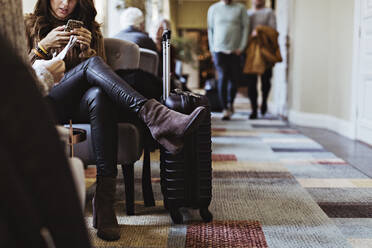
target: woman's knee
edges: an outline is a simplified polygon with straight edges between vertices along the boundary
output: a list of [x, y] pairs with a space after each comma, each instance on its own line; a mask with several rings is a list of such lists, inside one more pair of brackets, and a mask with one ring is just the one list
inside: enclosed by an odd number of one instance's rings
[[91, 102], [95, 101], [95, 100], [100, 98], [104, 98], [104, 94], [105, 94], [103, 90], [99, 87], [90, 87], [86, 92], [83, 98], [89, 102]]
[[95, 57], [91, 57], [86, 61], [90, 64], [93, 63], [91, 64], [105, 63], [105, 62], [102, 57], [98, 56], [93, 56]]
[[81, 105], [82, 103], [82, 107], [88, 110], [89, 112], [94, 111], [101, 110], [105, 111], [106, 110], [108, 111], [113, 107], [111, 102], [109, 98], [103, 90], [99, 87], [91, 87], [91, 88], [87, 90], [82, 99]]

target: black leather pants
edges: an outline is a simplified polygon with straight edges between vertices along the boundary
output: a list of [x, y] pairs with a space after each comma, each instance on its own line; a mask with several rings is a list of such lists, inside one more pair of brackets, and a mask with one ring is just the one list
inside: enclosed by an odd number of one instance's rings
[[[121, 108], [128, 109], [132, 112], [137, 113], [145, 103], [147, 99], [135, 90], [119, 76], [105, 63], [101, 57], [95, 56], [81, 63], [66, 73], [60, 83], [53, 88], [49, 95], [54, 101], [64, 103], [59, 105], [62, 109], [57, 112], [63, 112], [65, 108], [72, 109], [69, 105], [73, 104], [74, 106], [78, 102], [89, 88], [93, 86], [99, 86], [116, 105]], [[70, 98], [70, 102], [66, 100]]]
[[[52, 103], [59, 122], [64, 123], [71, 119], [75, 122], [90, 122], [91, 126], [92, 139], [97, 162], [97, 175], [104, 176], [116, 177], [117, 173], [117, 117], [119, 112], [125, 112], [128, 110], [136, 115], [147, 99], [136, 91], [120, 77], [99, 57], [93, 57], [83, 62], [74, 68], [67, 72], [61, 82], [52, 89], [48, 96]], [[122, 111], [118, 107], [122, 108]]]
[[[67, 105], [72, 107], [71, 109], [65, 108], [61, 111], [57, 111], [63, 108], [63, 102], [57, 102], [50, 96], [46, 96], [53, 107], [56, 117], [59, 123], [68, 123], [71, 118], [74, 123], [91, 123], [91, 135], [94, 153], [96, 158], [97, 176], [117, 177], [117, 119], [118, 111], [115, 105], [100, 87], [95, 86], [88, 89], [80, 100], [73, 105], [67, 98], [65, 102], [69, 101]], [[52, 89], [51, 93], [56, 94], [55, 90]]]
[[223, 109], [227, 109], [229, 104], [233, 105], [237, 93], [237, 89], [241, 72], [240, 63], [240, 57], [234, 54], [225, 54], [221, 52], [214, 52], [213, 57], [214, 61], [216, 70], [218, 74], [218, 92], [221, 104]]
[[86, 92], [81, 100], [78, 117], [79, 118], [84, 118], [77, 121], [82, 122], [90, 122], [91, 126], [91, 133], [94, 152], [96, 158], [97, 176], [116, 177], [117, 175], [117, 141], [118, 143], [117, 134], [117, 116], [118, 112], [116, 107], [114, 104], [100, 87], [92, 87]]

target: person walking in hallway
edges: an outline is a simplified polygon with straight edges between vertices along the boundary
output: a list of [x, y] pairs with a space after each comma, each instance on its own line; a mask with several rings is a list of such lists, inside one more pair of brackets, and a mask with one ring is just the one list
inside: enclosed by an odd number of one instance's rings
[[229, 120], [234, 111], [233, 105], [237, 90], [237, 85], [241, 74], [240, 55], [245, 48], [247, 43], [249, 31], [249, 20], [245, 8], [242, 4], [233, 2], [232, 0], [221, 0], [221, 1], [210, 6], [208, 13], [208, 32], [209, 48], [212, 54], [214, 63], [218, 74], [218, 88], [219, 96], [223, 110], [223, 120]]
[[[248, 10], [247, 13], [249, 17], [250, 23], [249, 33], [251, 37], [257, 37], [258, 27], [266, 26], [270, 27], [276, 31], [276, 17], [274, 11], [270, 8], [265, 8], [266, 0], [253, 0], [253, 8]], [[267, 110], [267, 98], [268, 98], [271, 86], [272, 66], [268, 66], [265, 70], [263, 74], [261, 74], [261, 88], [262, 94], [261, 113], [263, 117], [266, 114]], [[249, 77], [250, 79], [248, 90], [248, 95], [251, 102], [252, 112], [249, 119], [257, 119], [257, 110], [258, 106], [257, 101], [258, 94], [257, 89], [258, 74], [253, 74]]]

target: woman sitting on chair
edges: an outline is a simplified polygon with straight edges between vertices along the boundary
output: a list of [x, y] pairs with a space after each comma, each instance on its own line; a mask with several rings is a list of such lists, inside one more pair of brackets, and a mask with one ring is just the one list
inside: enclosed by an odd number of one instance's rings
[[[171, 110], [153, 99], [148, 99], [135, 90], [112, 70], [105, 62], [105, 54], [103, 40], [99, 25], [94, 19], [97, 13], [92, 0], [38, 0], [33, 13], [28, 15], [25, 19], [29, 50], [29, 55], [31, 62], [41, 59], [49, 59], [53, 53], [59, 53], [68, 42], [72, 34], [77, 37], [77, 45], [68, 52], [64, 60], [66, 64], [66, 72], [60, 83], [53, 87], [47, 97], [54, 109], [58, 119], [64, 121], [71, 119], [76, 120], [76, 112], [80, 112], [77, 118], [82, 117], [79, 108], [80, 101], [88, 101], [89, 109], [83, 111], [89, 115], [92, 126], [92, 136], [97, 162], [97, 184], [96, 191], [93, 201], [93, 226], [98, 229], [97, 235], [101, 238], [107, 240], [116, 240], [120, 238], [119, 229], [114, 209], [114, 199], [116, 187], [117, 166], [116, 162], [117, 134], [115, 115], [113, 105], [120, 107], [123, 111], [128, 110], [136, 115], [149, 129], [154, 139], [171, 152], [176, 153], [183, 147], [183, 137], [197, 128], [205, 112], [204, 107], [199, 107], [188, 116]], [[68, 32], [63, 29], [70, 18], [84, 22], [84, 27], [76, 28]], [[99, 107], [95, 107], [96, 103], [100, 103]]]

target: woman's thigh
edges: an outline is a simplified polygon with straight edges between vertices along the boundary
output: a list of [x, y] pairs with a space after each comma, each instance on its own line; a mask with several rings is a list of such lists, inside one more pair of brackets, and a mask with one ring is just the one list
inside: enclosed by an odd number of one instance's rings
[[87, 92], [89, 88], [83, 88], [78, 84], [70, 80], [68, 81], [62, 82], [58, 85], [52, 88], [50, 92], [46, 97], [47, 101], [52, 108], [52, 110], [57, 121], [62, 124], [68, 122], [71, 118], [75, 122], [89, 123], [88, 112], [81, 108], [81, 102], [85, 93]]
[[162, 94], [162, 83], [161, 79], [154, 75], [148, 72], [144, 71], [140, 69], [130, 69], [126, 70], [117, 70], [116, 73], [134, 89], [138, 92], [144, 96], [149, 99], [155, 99], [159, 100]]

